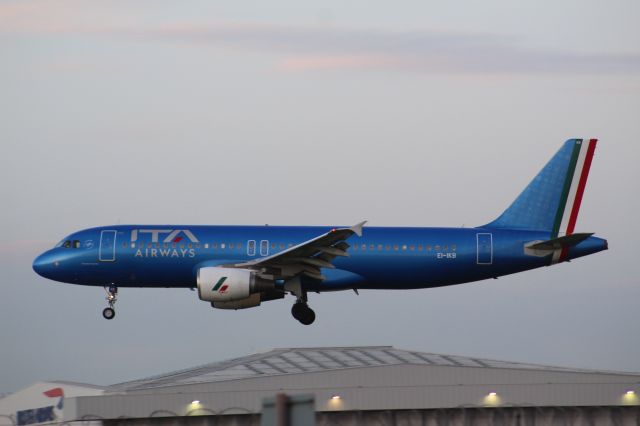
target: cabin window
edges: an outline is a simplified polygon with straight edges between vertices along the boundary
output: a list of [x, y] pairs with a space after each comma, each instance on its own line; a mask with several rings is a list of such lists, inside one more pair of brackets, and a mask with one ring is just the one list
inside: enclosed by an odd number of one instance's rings
[[389, 251], [391, 247], [388, 243], [385, 247], [385, 250], [388, 251]]
[[80, 241], [78, 240], [74, 240], [73, 243], [73, 248], [80, 248]]
[[383, 246], [382, 244], [378, 244], [378, 251], [382, 251], [383, 250]]
[[230, 249], [234, 249], [234, 243], [230, 243], [229, 246]]
[[422, 244], [420, 244], [419, 246], [418, 244], [418, 249], [419, 251], [423, 251], [423, 247], [424, 248]]
[[407, 250], [407, 245], [406, 244], [402, 246], [402, 250], [405, 251]]
[[396, 244], [394, 244], [393, 249], [394, 247], [394, 251], [398, 251], [399, 250], [399, 246]]
[[220, 246], [221, 249], [225, 249], [225, 243], [221, 243]]
[[268, 253], [269, 245], [268, 240], [261, 240], [260, 243], [260, 256], [266, 256], [270, 253]]

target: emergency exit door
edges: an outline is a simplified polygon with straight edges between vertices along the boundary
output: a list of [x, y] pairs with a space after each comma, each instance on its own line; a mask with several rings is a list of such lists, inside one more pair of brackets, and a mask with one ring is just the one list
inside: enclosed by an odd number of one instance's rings
[[492, 263], [493, 256], [492, 237], [492, 233], [477, 233], [477, 264], [482, 265], [491, 265]]

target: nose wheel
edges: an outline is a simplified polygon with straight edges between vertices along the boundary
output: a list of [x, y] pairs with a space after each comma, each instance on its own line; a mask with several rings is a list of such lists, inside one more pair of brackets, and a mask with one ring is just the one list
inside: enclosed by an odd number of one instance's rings
[[116, 286], [104, 287], [107, 294], [106, 299], [109, 306], [102, 311], [102, 314], [105, 319], [110, 320], [115, 317], [115, 311], [114, 306], [117, 300], [117, 294], [118, 290]]
[[109, 307], [106, 307], [102, 312], [103, 317], [108, 320], [110, 320], [114, 318], [115, 316], [115, 311], [113, 308]]

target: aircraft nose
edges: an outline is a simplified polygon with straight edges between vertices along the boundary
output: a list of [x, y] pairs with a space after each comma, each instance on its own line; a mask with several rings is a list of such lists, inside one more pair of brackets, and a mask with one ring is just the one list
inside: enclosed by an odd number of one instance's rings
[[34, 271], [39, 275], [46, 278], [50, 278], [52, 270], [56, 268], [58, 263], [49, 252], [45, 252], [37, 257], [34, 261], [32, 266]]

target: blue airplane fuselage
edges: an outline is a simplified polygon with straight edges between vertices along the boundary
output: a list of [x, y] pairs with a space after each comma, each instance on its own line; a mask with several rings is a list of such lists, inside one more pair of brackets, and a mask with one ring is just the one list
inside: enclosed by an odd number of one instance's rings
[[[234, 264], [277, 253], [335, 228], [329, 227], [248, 226], [118, 225], [84, 230], [72, 234], [62, 241], [71, 241], [72, 247], [59, 246], [44, 253], [33, 262], [40, 275], [62, 282], [85, 285], [131, 287], [195, 287], [197, 270], [202, 267]], [[443, 286], [497, 277], [549, 265], [549, 258], [525, 254], [525, 245], [530, 242], [548, 240], [549, 232], [541, 232], [480, 228], [428, 228], [366, 227], [361, 237], [354, 235], [348, 239], [350, 256], [334, 260], [335, 269], [323, 269], [324, 281], [304, 279], [305, 288], [314, 291], [326, 291], [350, 289], [411, 289]], [[569, 249], [567, 260], [598, 252], [607, 248], [606, 240], [592, 236]], [[172, 232], [178, 236], [165, 242]]]
[[297, 297], [291, 314], [304, 325], [314, 323], [315, 313], [308, 305], [307, 293], [355, 289], [411, 289], [444, 286], [492, 278], [567, 261], [607, 249], [607, 241], [587, 233], [575, 233], [576, 222], [597, 140], [569, 139], [506, 210], [492, 222], [475, 228], [417, 228], [363, 227], [365, 221], [350, 227], [224, 226], [144, 225], [120, 225], [88, 229], [71, 234], [55, 247], [36, 258], [32, 267], [41, 276], [57, 281], [83, 285], [105, 286], [109, 306], [102, 312], [105, 319], [113, 319], [118, 287], [166, 287], [197, 288], [200, 299], [219, 309], [241, 309], [259, 306], [262, 302], [282, 298], [289, 293]]

